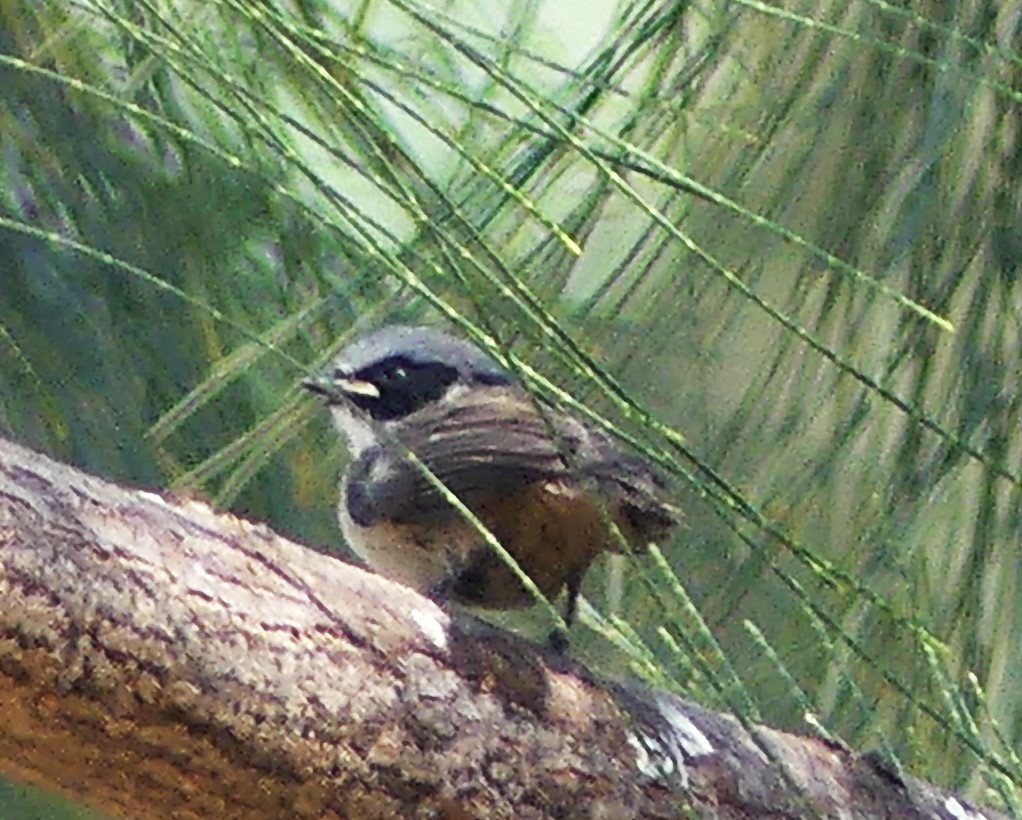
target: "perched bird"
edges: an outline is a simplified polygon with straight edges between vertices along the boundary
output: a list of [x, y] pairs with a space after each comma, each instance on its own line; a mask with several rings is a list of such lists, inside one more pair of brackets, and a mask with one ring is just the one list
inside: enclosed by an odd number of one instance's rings
[[322, 374], [304, 385], [324, 397], [353, 458], [342, 480], [338, 511], [341, 528], [351, 548], [374, 569], [425, 594], [473, 606], [504, 609], [530, 606], [534, 598], [471, 522], [458, 511], [407, 453], [411, 452], [488, 528], [545, 596], [552, 598], [567, 589], [565, 619], [570, 626], [584, 573], [603, 550], [622, 551], [610, 520], [630, 546], [640, 548], [667, 536], [677, 521], [676, 511], [666, 500], [663, 480], [646, 461], [623, 450], [613, 438], [578, 419], [540, 404], [488, 355], [467, 341], [429, 327], [392, 325], [353, 341]]

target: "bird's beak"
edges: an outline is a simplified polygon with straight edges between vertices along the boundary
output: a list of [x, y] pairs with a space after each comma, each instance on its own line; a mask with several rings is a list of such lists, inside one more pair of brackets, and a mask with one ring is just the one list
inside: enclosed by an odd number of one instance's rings
[[327, 399], [328, 403], [338, 402], [350, 396], [364, 396], [372, 398], [379, 398], [380, 394], [379, 389], [370, 382], [356, 379], [347, 379], [324, 375], [321, 375], [302, 380], [302, 386], [314, 393]]
[[301, 385], [305, 388], [314, 393], [328, 398], [332, 397], [336, 392], [333, 384], [333, 380], [323, 375], [311, 377], [302, 380]]

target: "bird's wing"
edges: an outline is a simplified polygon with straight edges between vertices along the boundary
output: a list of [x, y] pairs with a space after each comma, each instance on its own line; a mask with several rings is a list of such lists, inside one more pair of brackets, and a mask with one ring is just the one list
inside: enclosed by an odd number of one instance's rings
[[515, 489], [540, 480], [559, 480], [570, 474], [545, 421], [528, 398], [509, 390], [493, 389], [464, 394], [456, 403], [441, 403], [425, 408], [403, 421], [396, 436], [399, 442], [384, 443], [364, 453], [351, 467], [347, 479], [349, 511], [359, 524], [380, 520], [410, 522], [449, 512], [451, 506], [442, 493], [406, 454], [410, 451], [454, 494], [469, 507], [513, 493]]
[[[676, 511], [667, 502], [663, 479], [643, 460], [623, 450], [613, 438], [573, 417], [550, 411], [540, 412], [531, 398], [517, 390], [497, 388], [466, 392], [456, 401], [425, 408], [404, 421], [397, 438], [452, 492], [471, 509], [513, 493], [517, 488], [543, 480], [590, 491], [619, 511], [633, 538], [655, 541], [677, 521]], [[385, 444], [364, 454], [349, 472], [347, 498], [351, 515], [362, 524], [380, 520], [413, 522], [449, 512], [451, 506], [442, 493], [407, 456], [402, 447]]]

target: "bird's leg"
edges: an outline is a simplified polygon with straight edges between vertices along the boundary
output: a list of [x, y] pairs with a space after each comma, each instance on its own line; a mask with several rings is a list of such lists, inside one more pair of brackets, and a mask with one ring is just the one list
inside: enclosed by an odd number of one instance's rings
[[584, 571], [573, 571], [569, 576], [565, 584], [566, 594], [564, 611], [563, 616], [565, 627], [556, 626], [549, 634], [547, 638], [548, 645], [555, 651], [559, 653], [566, 653], [570, 645], [570, 630], [577, 615], [577, 608]]

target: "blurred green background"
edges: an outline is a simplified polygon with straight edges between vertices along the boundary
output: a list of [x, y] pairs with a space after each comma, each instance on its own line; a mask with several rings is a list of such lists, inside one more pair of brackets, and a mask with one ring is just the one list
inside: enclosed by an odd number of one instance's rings
[[[0, 0], [0, 433], [118, 482], [200, 496], [318, 548], [343, 549], [333, 518], [334, 481], [345, 457], [321, 410], [295, 385], [353, 333], [387, 320], [471, 322], [619, 428], [674, 475], [687, 524], [662, 555], [629, 563], [620, 598], [604, 570], [585, 586], [595, 608], [578, 631], [578, 652], [612, 675], [641, 675], [710, 705], [800, 733], [828, 732], [861, 749], [877, 749], [910, 772], [1020, 815], [1022, 684], [1020, 569], [1020, 211], [1022, 196], [1020, 11], [1018, 2], [842, 2], [476, 3], [99, 0]], [[0, 817], [81, 816], [20, 787], [0, 789]]]

